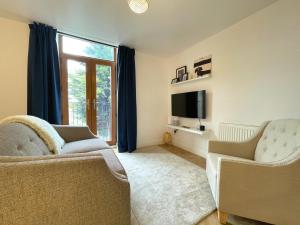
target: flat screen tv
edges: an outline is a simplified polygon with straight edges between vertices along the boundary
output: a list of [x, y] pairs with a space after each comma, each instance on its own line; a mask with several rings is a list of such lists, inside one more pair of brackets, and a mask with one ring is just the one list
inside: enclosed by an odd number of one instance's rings
[[171, 100], [172, 102], [172, 116], [182, 117], [189, 118], [194, 118], [205, 119], [206, 117], [206, 93], [205, 89], [200, 91], [183, 93], [176, 94], [172, 94]]

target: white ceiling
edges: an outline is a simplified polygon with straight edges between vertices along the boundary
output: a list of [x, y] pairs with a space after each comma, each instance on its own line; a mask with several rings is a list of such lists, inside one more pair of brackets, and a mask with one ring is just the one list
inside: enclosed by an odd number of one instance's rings
[[127, 0], [15, 0], [0, 0], [0, 16], [22, 20], [27, 22], [32, 21], [42, 22], [58, 28], [58, 30], [117, 45], [124, 44], [135, 48], [140, 51], [151, 54], [161, 56], [168, 56], [177, 53], [190, 46], [222, 30], [257, 11], [276, 1], [274, 0], [149, 0], [149, 9], [146, 13], [141, 15], [135, 14], [130, 10], [127, 4]]

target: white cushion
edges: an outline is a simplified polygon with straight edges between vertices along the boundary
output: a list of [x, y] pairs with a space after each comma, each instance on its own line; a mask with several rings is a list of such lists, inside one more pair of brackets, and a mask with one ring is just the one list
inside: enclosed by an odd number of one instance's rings
[[287, 119], [285, 120], [275, 120], [269, 123], [265, 129], [263, 134], [257, 145], [254, 160], [260, 162], [274, 162], [284, 160], [295, 154], [296, 152], [300, 151], [300, 120], [294, 119]]
[[[237, 159], [241, 161], [252, 161], [243, 158], [226, 155], [214, 153], [208, 153], [206, 161], [206, 171], [208, 179], [211, 189], [214, 199], [216, 200], [218, 190], [217, 186], [218, 174], [218, 165], [219, 161], [221, 158], [230, 159]], [[218, 205], [217, 201], [216, 202]]]

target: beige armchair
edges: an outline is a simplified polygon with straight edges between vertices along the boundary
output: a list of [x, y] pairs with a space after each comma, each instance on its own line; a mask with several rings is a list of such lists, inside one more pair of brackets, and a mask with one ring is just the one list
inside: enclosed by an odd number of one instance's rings
[[262, 221], [274, 224], [287, 225], [293, 225], [300, 224], [300, 120], [277, 120], [263, 124], [254, 137], [244, 142], [233, 142], [209, 141], [209, 151], [207, 159], [207, 173], [212, 192], [217, 205], [219, 219], [222, 224], [226, 224], [228, 213], [248, 218]]
[[[0, 168], [0, 225], [112, 225], [130, 225], [130, 186], [125, 171], [113, 151], [104, 143], [93, 135], [87, 127], [54, 126], [66, 143], [61, 155], [52, 155], [36, 134], [29, 128], [21, 124], [0, 125]], [[5, 156], [8, 151], [9, 155]]]

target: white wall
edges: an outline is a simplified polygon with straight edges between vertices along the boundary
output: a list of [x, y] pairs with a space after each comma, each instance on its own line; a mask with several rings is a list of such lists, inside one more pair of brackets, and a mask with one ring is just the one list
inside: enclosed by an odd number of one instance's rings
[[[169, 59], [167, 71], [175, 76], [175, 69], [183, 65], [188, 65], [189, 70], [193, 69], [192, 65], [195, 59], [212, 54], [213, 60], [213, 70], [211, 78], [193, 83], [169, 88], [168, 99], [172, 93], [206, 89], [208, 93], [208, 117], [205, 123], [216, 135], [219, 122], [232, 122], [257, 125], [266, 120], [281, 118], [300, 118], [300, 13], [300, 0], [281, 0], [256, 13], [227, 29], [187, 49], [183, 52]], [[205, 156], [207, 149], [207, 137], [201, 137], [196, 135], [180, 132], [173, 137], [175, 145]], [[198, 124], [196, 120], [182, 120], [183, 124], [194, 126]], [[170, 99], [168, 103], [170, 117]], [[169, 80], [173, 79], [170, 75]]]
[[11, 20], [0, 18], [0, 26], [1, 30], [0, 41], [0, 79], [1, 77], [0, 86], [0, 119], [4, 117], [9, 115], [20, 114], [27, 114], [27, 60], [28, 48], [29, 30], [27, 24]]
[[162, 58], [144, 54], [136, 51], [136, 71], [137, 103], [137, 113], [138, 133], [137, 137], [138, 139], [137, 143], [138, 147], [154, 145], [162, 143], [162, 137], [166, 127], [167, 121], [167, 111], [168, 97], [167, 93], [168, 87], [168, 81], [169, 79], [165, 72], [165, 59]]
[[[300, 46], [300, 2], [296, 0], [279, 0], [279, 1], [216, 35], [187, 49], [183, 52], [168, 59], [147, 55], [140, 52], [136, 52], [136, 67], [138, 118], [138, 147], [159, 144], [170, 114], [170, 97], [171, 93], [203, 89], [208, 91], [208, 118], [204, 121], [208, 128], [213, 129], [212, 135], [217, 132], [218, 123], [224, 121], [251, 124], [259, 124], [265, 120], [280, 118], [300, 118], [300, 105], [297, 101], [300, 97]], [[0, 74], [1, 78], [0, 87], [0, 118], [14, 114], [26, 114], [26, 96], [27, 58], [29, 30], [27, 24], [0, 18], [1, 33], [0, 38]], [[212, 78], [194, 83], [175, 87], [170, 86], [171, 75], [175, 76], [175, 68], [186, 64], [191, 71], [194, 59], [213, 54], [213, 71]], [[174, 144], [201, 155], [205, 156], [207, 149], [207, 143], [208, 137], [201, 137], [197, 135], [178, 132], [173, 138]], [[183, 124], [194, 126], [199, 125], [196, 120], [184, 120]]]

